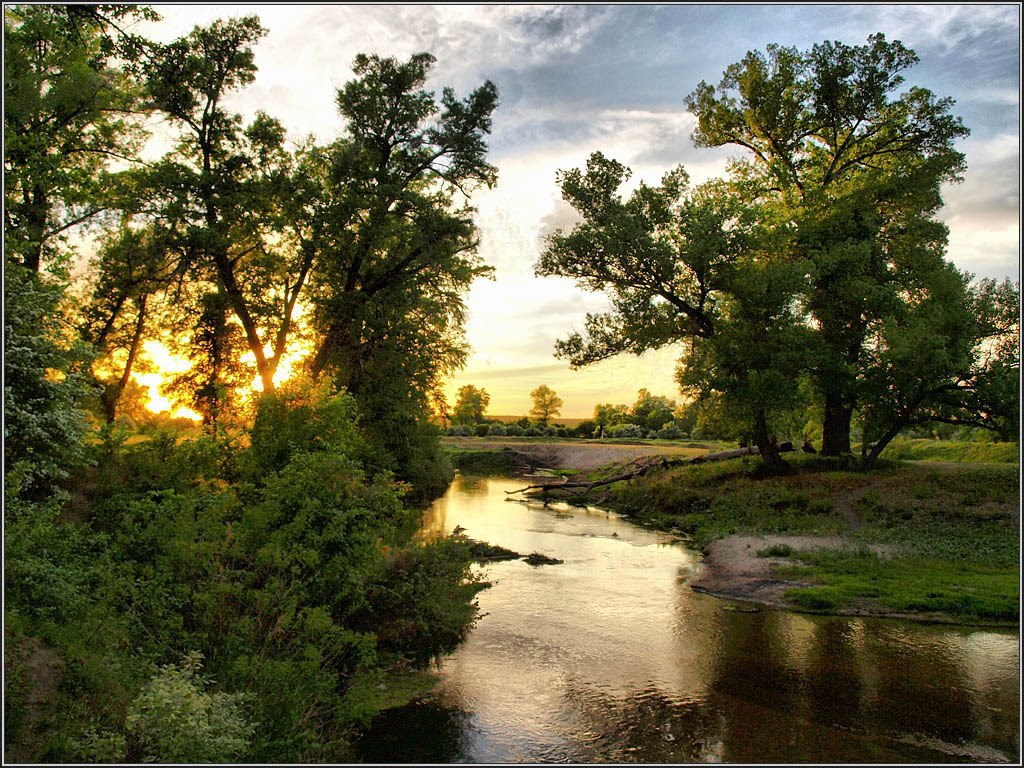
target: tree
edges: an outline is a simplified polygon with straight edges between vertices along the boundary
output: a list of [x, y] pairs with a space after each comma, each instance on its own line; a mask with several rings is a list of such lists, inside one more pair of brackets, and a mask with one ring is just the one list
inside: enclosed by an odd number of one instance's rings
[[940, 183], [959, 180], [964, 167], [964, 156], [953, 149], [953, 142], [969, 133], [959, 119], [949, 114], [953, 102], [916, 86], [892, 99], [904, 81], [903, 72], [918, 61], [916, 54], [876, 33], [863, 47], [825, 41], [804, 52], [771, 44], [765, 54], [750, 51], [742, 61], [727, 68], [717, 89], [702, 81], [686, 102], [699, 123], [693, 137], [698, 146], [736, 145], [750, 151], [751, 159], [737, 161], [782, 207], [796, 232], [794, 255], [812, 260], [811, 281], [805, 300], [818, 328], [819, 358], [813, 370], [823, 401], [823, 455], [850, 452], [850, 416], [861, 401], [859, 387], [867, 357], [864, 351], [874, 324], [883, 321], [904, 294], [903, 276], [935, 274], [931, 264], [918, 261], [923, 254], [939, 255], [947, 233], [933, 216], [941, 205]]
[[870, 347], [870, 363], [865, 374], [865, 401], [860, 410], [864, 433], [862, 452], [865, 468], [873, 468], [885, 447], [903, 430], [918, 424], [944, 423], [985, 428], [1017, 440], [1019, 427], [1019, 292], [1008, 280], [1000, 285], [987, 280], [972, 288], [968, 276], [950, 265], [944, 265], [943, 274], [929, 280], [930, 290], [898, 316], [880, 326]]
[[490, 396], [484, 389], [469, 385], [464, 385], [458, 390], [456, 403], [453, 410], [452, 419], [453, 424], [475, 425], [483, 422], [486, 409], [490, 401]]
[[[338, 382], [358, 393], [365, 355], [373, 349], [362, 341], [377, 317], [389, 316], [398, 322], [429, 305], [437, 339], [464, 323], [462, 293], [473, 279], [491, 274], [474, 255], [477, 244], [469, 206], [456, 204], [457, 195], [464, 201], [477, 185], [493, 185], [497, 171], [486, 162], [485, 136], [491, 129], [491, 115], [497, 103], [497, 89], [489, 80], [460, 102], [450, 88], [445, 88], [439, 105], [423, 85], [435, 58], [422, 52], [403, 64], [392, 58], [359, 55], [353, 64], [357, 78], [337, 91], [338, 107], [347, 122], [346, 135], [320, 154], [322, 187], [318, 190], [305, 229], [297, 233], [302, 247], [318, 254], [316, 321], [322, 335], [310, 366], [316, 375], [329, 368]], [[453, 348], [451, 358], [456, 363], [461, 351]]]
[[81, 405], [88, 393], [85, 374], [90, 351], [68, 332], [66, 286], [43, 276], [15, 261], [13, 255], [7, 255], [4, 273], [4, 463], [5, 506], [12, 516], [18, 501], [45, 502], [61, 496], [60, 485], [75, 465], [83, 461], [82, 439], [86, 431]]
[[[289, 244], [269, 235], [280, 225], [283, 200], [291, 186], [291, 159], [284, 150], [284, 129], [277, 121], [261, 112], [243, 131], [240, 116], [225, 111], [222, 101], [229, 92], [252, 82], [256, 71], [252, 46], [266, 33], [255, 16], [249, 16], [195, 28], [188, 36], [156, 48], [143, 67], [153, 104], [184, 129], [177, 154], [160, 162], [150, 175], [163, 205], [158, 218], [169, 228], [165, 239], [176, 244], [188, 260], [193, 279], [210, 283], [208, 293], [222, 296], [205, 302], [207, 308], [220, 302], [240, 323], [248, 351], [252, 354], [264, 392], [274, 392], [274, 375], [286, 348], [296, 304], [311, 266], [311, 254], [301, 251], [292, 258], [285, 256]], [[225, 327], [226, 319], [209, 327]]]
[[143, 135], [135, 115], [140, 108], [138, 88], [115, 60], [135, 59], [141, 46], [139, 39], [123, 34], [118, 25], [133, 18], [156, 19], [156, 14], [146, 7], [126, 5], [16, 5], [4, 7], [4, 211], [5, 251], [17, 256], [23, 266], [37, 272], [60, 254], [64, 239], [73, 229], [90, 221], [107, 208], [106, 169], [110, 158], [131, 159]]
[[[774, 275], [789, 239], [786, 228], [778, 226], [779, 208], [751, 201], [758, 180], [739, 174], [728, 180], [716, 180], [691, 189], [682, 167], [668, 173], [658, 188], [642, 184], [624, 202], [616, 192], [630, 175], [626, 167], [595, 152], [588, 161], [585, 175], [577, 170], [559, 173], [563, 195], [585, 218], [569, 233], [553, 233], [536, 267], [538, 274], [572, 276], [583, 289], [605, 291], [614, 307], [610, 313], [586, 316], [586, 336], [576, 333], [556, 344], [556, 356], [567, 357], [574, 368], [626, 351], [634, 353], [673, 344], [688, 343], [690, 354], [701, 357], [687, 368], [686, 385], [709, 393], [745, 382], [748, 386], [732, 390], [734, 412], [745, 414], [764, 458], [776, 467], [783, 464], [772, 443], [769, 425], [776, 404], [757, 394], [752, 379], [776, 371], [776, 364], [757, 347], [757, 322], [769, 323], [762, 334], [783, 334], [792, 322], [787, 302], [793, 299], [791, 275]], [[797, 377], [805, 364], [786, 356], [787, 376]], [[755, 302], [770, 295], [772, 302], [760, 309]], [[731, 366], [735, 370], [724, 380], [717, 375]], [[728, 326], [729, 334], [719, 339], [720, 323]]]
[[546, 425], [551, 417], [560, 414], [560, 409], [563, 404], [562, 399], [557, 396], [555, 392], [545, 385], [541, 385], [529, 393], [533, 401], [533, 406], [530, 413], [540, 424]]
[[397, 460], [395, 471], [408, 480], [416, 467], [439, 463], [439, 446], [426, 425], [445, 379], [463, 365], [469, 351], [464, 338], [465, 311], [464, 294], [473, 280], [492, 274], [477, 256], [477, 237], [468, 198], [475, 188], [496, 182], [496, 170], [486, 162], [486, 139], [497, 102], [497, 88], [488, 81], [461, 100], [447, 87], [439, 100], [423, 87], [435, 57], [421, 52], [405, 62], [360, 54], [353, 65], [357, 77], [337, 91], [337, 103], [346, 124], [344, 136], [326, 147], [309, 152], [301, 165], [309, 186], [289, 226], [301, 253], [309, 253], [316, 264], [311, 274], [312, 324], [316, 336], [308, 367], [315, 376], [326, 375], [356, 397], [372, 440]]
[[638, 391], [637, 399], [630, 413], [630, 421], [640, 426], [647, 431], [656, 431], [673, 420], [673, 413], [676, 407], [676, 402], [665, 397], [652, 395], [645, 387]]
[[764, 462], [775, 470], [785, 470], [787, 466], [781, 457], [776, 436], [789, 410], [802, 405], [797, 379], [805, 369], [810, 332], [794, 311], [794, 299], [803, 283], [801, 270], [790, 265], [776, 263], [766, 254], [759, 254], [759, 258], [746, 258], [736, 266], [721, 297], [715, 335], [692, 340], [689, 354], [680, 358], [676, 376], [684, 393], [715, 414], [719, 428], [756, 445]]
[[598, 428], [605, 429], [618, 424], [625, 423], [629, 417], [629, 409], [627, 405], [623, 404], [614, 405], [609, 403], [595, 405], [593, 417]]

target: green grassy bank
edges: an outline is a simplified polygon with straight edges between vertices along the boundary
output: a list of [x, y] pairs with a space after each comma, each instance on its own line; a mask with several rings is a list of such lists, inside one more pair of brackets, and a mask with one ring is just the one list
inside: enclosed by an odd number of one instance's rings
[[[802, 455], [788, 459], [796, 471], [786, 476], [766, 476], [757, 458], [673, 468], [615, 486], [607, 504], [645, 524], [662, 529], [680, 531], [698, 548], [729, 535], [840, 535], [847, 544], [841, 549], [771, 554], [788, 555], [776, 569], [780, 577], [815, 583], [813, 587], [792, 590], [787, 596], [798, 608], [836, 613], [861, 608], [887, 612], [945, 615], [966, 623], [1016, 623], [1019, 619], [1019, 469], [1016, 463], [950, 463], [885, 461], [875, 472], [863, 473], [834, 460]], [[886, 554], [876, 554], [870, 547], [880, 544]]]

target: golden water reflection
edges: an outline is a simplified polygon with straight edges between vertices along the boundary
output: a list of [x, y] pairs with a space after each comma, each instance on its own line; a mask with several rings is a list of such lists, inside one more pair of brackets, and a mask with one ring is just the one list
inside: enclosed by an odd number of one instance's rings
[[889, 620], [810, 616], [778, 611], [746, 612], [727, 610], [724, 601], [694, 593], [680, 579], [700, 557], [658, 533], [643, 530], [602, 509], [566, 510], [506, 501], [506, 491], [523, 486], [522, 480], [458, 477], [451, 490], [424, 516], [423, 535], [442, 535], [461, 525], [469, 536], [525, 554], [536, 551], [565, 560], [561, 565], [532, 567], [519, 560], [492, 564], [485, 569], [495, 586], [479, 595], [483, 617], [464, 645], [441, 665], [438, 688], [424, 700], [382, 716], [363, 742], [364, 758], [374, 762], [1016, 762], [1019, 754], [1019, 636], [1017, 632], [929, 626]]

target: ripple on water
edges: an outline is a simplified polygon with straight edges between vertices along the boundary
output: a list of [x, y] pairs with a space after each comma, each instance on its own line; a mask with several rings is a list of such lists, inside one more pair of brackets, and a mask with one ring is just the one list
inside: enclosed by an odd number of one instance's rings
[[359, 745], [365, 760], [376, 762], [864, 762], [1004, 761], [1019, 756], [1019, 633], [920, 625], [890, 620], [808, 616], [779, 611], [723, 611], [724, 602], [690, 591], [685, 578], [700, 558], [663, 535], [644, 530], [600, 509], [574, 510], [505, 503], [505, 491], [517, 488], [516, 481], [491, 478], [457, 484], [434, 507], [423, 528], [446, 532], [461, 524], [470, 536], [522, 552], [538, 551], [564, 560], [563, 564], [532, 568], [521, 561], [498, 562], [485, 568], [495, 586], [478, 596], [484, 616], [463, 645], [440, 665], [438, 687], [419, 702], [382, 714]]

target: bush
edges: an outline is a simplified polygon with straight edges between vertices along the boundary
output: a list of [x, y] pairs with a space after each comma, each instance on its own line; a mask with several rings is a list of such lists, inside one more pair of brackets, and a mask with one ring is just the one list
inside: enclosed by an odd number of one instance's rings
[[530, 437], [538, 437], [543, 436], [547, 433], [536, 427], [530, 427], [523, 431], [523, 436]]
[[597, 429], [597, 424], [592, 420], [585, 420], [569, 430], [571, 436], [579, 438], [589, 438], [593, 437]]
[[490, 427], [490, 425], [486, 424], [477, 424], [473, 429], [475, 436], [480, 437], [484, 437], [488, 435]]
[[149, 762], [175, 762], [200, 763], [233, 761], [245, 752], [256, 727], [246, 719], [243, 707], [244, 695], [220, 692], [206, 693], [208, 680], [200, 674], [202, 655], [191, 651], [180, 666], [168, 665], [149, 681], [131, 704], [126, 717], [126, 728], [130, 737], [129, 751], [134, 759]]
[[632, 424], [619, 424], [610, 427], [605, 431], [605, 436], [611, 438], [643, 438], [645, 435], [643, 428], [638, 425]]
[[683, 439], [685, 436], [682, 430], [674, 423], [671, 422], [661, 427], [653, 436], [658, 439], [674, 440]]
[[447, 435], [452, 436], [473, 436], [473, 429], [466, 425], [452, 425], [447, 430]]
[[518, 424], [514, 423], [509, 425], [505, 428], [507, 436], [523, 436], [525, 431], [523, 427]]
[[489, 425], [486, 435], [490, 437], [501, 437], [506, 435], [506, 430], [505, 426], [501, 424], [496, 423]]

